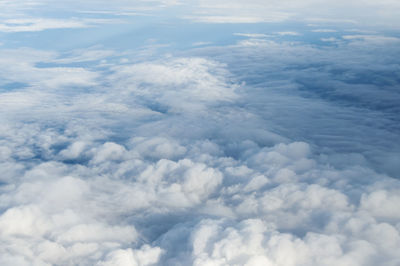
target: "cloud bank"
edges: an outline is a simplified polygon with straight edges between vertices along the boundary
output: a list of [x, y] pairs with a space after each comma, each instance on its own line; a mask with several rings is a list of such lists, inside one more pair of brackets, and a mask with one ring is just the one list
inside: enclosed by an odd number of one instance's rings
[[[160, 52], [135, 49], [117, 50], [99, 45], [59, 51], [33, 49], [29, 45], [0, 47], [0, 265], [149, 265], [181, 266], [204, 265], [288, 266], [293, 265], [399, 265], [400, 229], [399, 132], [399, 37], [385, 32], [357, 32], [310, 26], [305, 30], [288, 28], [257, 31], [233, 13], [226, 21], [224, 5], [200, 1], [201, 8], [217, 10], [204, 13], [197, 21], [210, 22], [203, 18], [221, 16], [214, 23], [240, 22], [247, 26], [233, 31], [234, 40], [227, 45], [194, 47]], [[40, 3], [31, 1], [26, 8], [12, 2], [2, 3], [14, 7], [15, 12], [26, 12]], [[173, 1], [160, 1], [153, 5], [158, 9], [187, 5]], [[288, 6], [306, 6], [318, 3], [286, 1], [278, 5], [292, 11]], [[259, 7], [267, 8], [272, 2], [251, 1], [243, 10]], [[45, 36], [44, 27], [34, 23], [29, 26], [35, 36]], [[21, 21], [15, 20], [13, 26], [1, 34], [15, 35]], [[240, 10], [244, 4], [234, 0], [229, 8]], [[309, 34], [317, 34], [316, 39], [303, 41]], [[128, 6], [130, 1], [118, 1], [118, 6]], [[329, 44], [319, 41], [323, 38], [331, 38]], [[144, 6], [153, 2], [140, 1]], [[258, 20], [257, 13], [251, 19]]]
[[306, 0], [298, 1], [290, 0], [280, 1], [270, 0], [266, 1], [254, 0], [244, 2], [243, 0], [225, 1], [216, 1], [203, 0], [194, 3], [193, 15], [188, 17], [198, 22], [219, 23], [246, 23], [269, 22], [280, 22], [288, 20], [297, 20], [301, 21], [308, 20], [318, 20], [333, 23], [331, 24], [350, 23], [373, 26], [395, 28], [397, 29], [398, 19], [395, 14], [399, 11], [400, 5], [395, 1], [390, 0], [378, 3], [372, 0], [340, 1], [330, 2], [332, 1]]
[[[1, 156], [2, 160], [0, 234], [2, 239], [0, 260], [2, 264], [37, 265], [241, 265], [375, 265], [379, 263], [396, 266], [400, 259], [397, 251], [400, 244], [398, 209], [400, 186], [398, 180], [379, 174], [365, 164], [349, 164], [338, 168], [322, 158], [308, 143], [292, 141], [259, 127], [259, 115], [250, 108], [240, 107], [240, 97], [248, 93], [242, 85], [236, 83], [224, 64], [204, 58], [167, 58], [149, 62], [110, 66], [110, 73], [101, 77], [95, 68], [83, 71], [79, 68], [37, 68], [34, 63], [44, 58], [42, 52], [27, 50], [19, 72], [23, 74], [8, 78], [32, 84], [24, 88], [2, 92]], [[92, 88], [89, 93], [79, 89], [71, 92], [71, 79], [78, 86]], [[57, 54], [47, 53], [47, 61], [57, 61]], [[53, 82], [44, 82], [46, 75], [52, 75]], [[84, 80], [67, 76], [86, 76]], [[34, 89], [40, 85], [41, 93]]]

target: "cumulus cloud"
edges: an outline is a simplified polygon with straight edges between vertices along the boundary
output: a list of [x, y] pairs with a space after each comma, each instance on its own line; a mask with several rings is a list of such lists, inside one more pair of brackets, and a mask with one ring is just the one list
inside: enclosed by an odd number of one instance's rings
[[[278, 37], [297, 33], [285, 28], [271, 39], [269, 33], [260, 29], [238, 30], [239, 41], [230, 45], [197, 47], [154, 56], [138, 55], [137, 51], [119, 51], [98, 45], [65, 51], [41, 51], [30, 48], [0, 48], [0, 265], [175, 265], [399, 265], [400, 231], [398, 161], [399, 149], [398, 112], [398, 42], [397, 37], [382, 33], [359, 33], [352, 35], [341, 31], [319, 30], [313, 33], [334, 34], [339, 41], [332, 45], [309, 44], [299, 40], [307, 31], [299, 31], [298, 42], [287, 42]], [[225, 17], [225, 5], [201, 1], [201, 8], [217, 10], [194, 16], [219, 18], [215, 22], [244, 22], [239, 1], [233, 1], [231, 7], [238, 13]], [[268, 7], [269, 2], [251, 1], [247, 8]], [[182, 4], [175, 1], [157, 1], [157, 8]], [[280, 5], [301, 6], [306, 3], [287, 1]], [[118, 1], [118, 6], [129, 6], [129, 1]], [[248, 18], [258, 20], [258, 13]], [[152, 2], [140, 1], [145, 6]], [[15, 5], [9, 1], [2, 5]]]
[[[400, 237], [396, 225], [398, 218], [396, 207], [398, 181], [378, 174], [369, 169], [347, 167], [341, 171], [319, 161], [309, 145], [301, 141], [262, 148], [252, 143], [242, 144], [243, 159], [226, 157], [222, 151], [224, 147], [206, 140], [187, 143], [176, 138], [156, 137], [134, 137], [125, 143], [105, 142], [109, 137], [104, 136], [97, 140], [96, 134], [85, 140], [78, 125], [71, 125], [61, 133], [40, 131], [45, 141], [36, 140], [25, 148], [31, 149], [32, 157], [17, 172], [8, 172], [1, 194], [3, 212], [0, 218], [3, 254], [1, 262], [20, 261], [22, 265], [35, 261], [41, 264], [67, 263], [74, 264], [82, 262], [101, 265], [284, 265], [297, 265], [301, 263], [311, 265], [374, 265], [377, 261], [395, 265]], [[15, 144], [3, 143], [3, 157], [11, 164], [19, 164], [7, 151], [16, 150], [36, 133], [30, 129], [19, 138], [8, 136]], [[35, 160], [33, 154], [45, 151], [49, 161]], [[20, 248], [10, 248], [14, 243]], [[58, 152], [61, 142], [64, 147]], [[91, 129], [83, 128], [88, 134]], [[71, 132], [81, 132], [77, 136]], [[54, 140], [49, 143], [50, 135]]]
[[[76, 263], [80, 261], [102, 265], [206, 265], [225, 264], [257, 265], [261, 263], [293, 265], [304, 263], [311, 265], [346, 263], [350, 265], [367, 265], [371, 261], [395, 261], [399, 238], [395, 224], [398, 217], [393, 201], [397, 194], [392, 188], [394, 181], [366, 169], [368, 179], [360, 169], [347, 169], [340, 171], [313, 161], [310, 147], [304, 143], [279, 144], [266, 150], [250, 146], [248, 152], [254, 153], [248, 162], [221, 156], [216, 145], [214, 150], [200, 148], [208, 143], [190, 144], [184, 149], [177, 139], [168, 145], [175, 145], [176, 155], [172, 156], [170, 148], [163, 148], [158, 157], [154, 157], [154, 143], [159, 143], [160, 139], [135, 139], [126, 147], [110, 142], [100, 144], [73, 142], [60, 154], [79, 154], [93, 146], [97, 151], [88, 154], [89, 161], [75, 164], [58, 162], [42, 163], [24, 171], [16, 186], [3, 186], [2, 203], [7, 209], [0, 217], [3, 248], [19, 242], [19, 249], [3, 253], [2, 261], [19, 260], [29, 263], [34, 257], [39, 263]], [[385, 251], [385, 257], [376, 251], [377, 247]], [[182, 156], [192, 157], [197, 159], [177, 159]], [[361, 183], [354, 181], [358, 175]], [[169, 140], [163, 139], [166, 146]]]
[[[113, 67], [114, 75], [110, 76], [110, 80], [114, 85], [124, 89], [124, 93], [130, 93], [146, 101], [152, 101], [155, 109], [161, 112], [170, 110], [173, 111], [178, 108], [188, 111], [192, 109], [197, 109], [209, 104], [214, 104], [223, 101], [233, 101], [237, 96], [234, 91], [238, 86], [230, 81], [228, 73], [221, 64], [201, 58], [183, 58], [151, 63], [142, 63], [131, 65]], [[160, 85], [164, 88], [160, 91]]]

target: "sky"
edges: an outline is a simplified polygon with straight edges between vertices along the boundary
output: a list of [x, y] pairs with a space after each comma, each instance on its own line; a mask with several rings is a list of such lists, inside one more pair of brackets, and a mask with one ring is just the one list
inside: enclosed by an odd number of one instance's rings
[[210, 266], [381, 265], [400, 266], [400, 56], [400, 2], [393, 0], [374, 1], [370, 0], [333, 1], [315, 0], [222, 0], [216, 1], [142, 0], [88, 1], [66, 0], [2, 0], [0, 7], [0, 265], [11, 266], [89, 265], [106, 266]]

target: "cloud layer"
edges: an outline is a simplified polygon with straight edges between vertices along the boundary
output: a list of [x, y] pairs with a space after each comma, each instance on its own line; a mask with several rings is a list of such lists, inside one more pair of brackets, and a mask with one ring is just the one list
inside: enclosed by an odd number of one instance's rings
[[[98, 265], [328, 265], [373, 265], [380, 263], [395, 265], [400, 261], [397, 251], [400, 244], [398, 207], [400, 186], [399, 181], [377, 173], [366, 165], [348, 164], [341, 168], [331, 167], [332, 159], [325, 160], [306, 142], [291, 142], [258, 126], [258, 114], [251, 109], [238, 107], [240, 95], [246, 95], [243, 85], [235, 83], [225, 65], [203, 58], [167, 58], [151, 62], [111, 66], [109, 74], [101, 78], [96, 69], [88, 70], [77, 68], [36, 68], [34, 61], [44, 58], [40, 51], [27, 50], [20, 68], [25, 74], [8, 79], [31, 82], [26, 88], [2, 92], [3, 109], [2, 136], [1, 151], [3, 175], [1, 199], [3, 212], [0, 218], [2, 264], [39, 265], [65, 264]], [[90, 88], [89, 93], [79, 89], [70, 92], [72, 80], [77, 86]], [[46, 60], [55, 61], [57, 56], [49, 53]], [[47, 74], [54, 81], [44, 81]]]
[[[98, 45], [61, 51], [39, 50], [24, 46], [0, 48], [0, 265], [164, 265], [168, 266], [191, 265], [285, 265], [399, 265], [400, 229], [399, 130], [399, 37], [383, 32], [365, 32], [309, 26], [305, 31], [289, 27], [275, 30], [256, 30], [245, 23], [268, 21], [255, 13], [248, 22], [244, 14], [259, 7], [266, 8], [273, 2], [250, 1], [243, 9], [243, 3], [234, 0], [228, 8], [238, 10], [226, 18], [227, 6], [204, 1], [190, 7], [201, 7], [194, 13], [183, 13], [198, 22], [243, 23], [247, 27], [238, 27], [228, 45], [172, 50], [166, 53], [146, 49], [116, 50]], [[30, 21], [13, 20], [3, 30], [5, 35], [28, 29], [39, 36], [49, 27]], [[172, 1], [140, 2], [141, 6], [154, 6], [155, 10], [179, 6], [186, 11], [188, 4]], [[301, 9], [318, 3], [284, 1], [275, 11]], [[17, 12], [31, 12], [39, 2], [33, 2], [25, 8], [13, 2], [3, 2]], [[130, 1], [118, 1], [117, 7], [130, 6]], [[308, 34], [318, 34], [318, 39], [306, 40]], [[84, 21], [89, 12], [74, 21]], [[29, 23], [29, 29], [17, 28]], [[97, 9], [90, 0], [86, 5]], [[52, 22], [53, 30], [61, 25]], [[72, 6], [80, 4], [70, 0]]]

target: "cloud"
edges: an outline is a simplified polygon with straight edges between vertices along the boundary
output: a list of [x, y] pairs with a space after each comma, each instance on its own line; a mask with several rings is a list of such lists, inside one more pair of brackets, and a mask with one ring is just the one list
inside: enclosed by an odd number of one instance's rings
[[238, 36], [252, 38], [262, 38], [271, 37], [271, 35], [264, 34], [258, 33], [236, 33], [233, 35]]
[[[396, 77], [392, 75], [396, 65], [388, 65], [384, 59], [393, 56], [397, 50], [396, 42], [390, 38], [382, 38], [378, 41], [359, 39], [338, 40], [339, 49], [335, 46], [314, 49], [306, 44], [297, 44], [276, 40], [261, 41], [253, 40], [239, 41], [236, 45], [220, 48], [216, 47], [197, 50], [196, 55], [212, 57], [230, 66], [229, 70], [238, 78], [244, 80], [248, 86], [254, 87], [252, 96], [239, 98], [245, 104], [256, 99], [259, 104], [250, 105], [254, 113], [262, 117], [270, 130], [281, 135], [296, 135], [301, 139], [307, 138], [307, 142], [327, 147], [344, 152], [349, 151], [359, 153], [373, 161], [380, 161], [377, 165], [387, 165], [383, 171], [389, 171], [391, 175], [396, 175], [396, 170], [392, 169], [398, 148], [393, 146], [397, 137], [396, 130], [393, 126], [377, 128], [377, 124], [394, 125], [391, 119], [396, 117], [399, 96], [395, 88], [397, 83]], [[360, 132], [374, 132], [377, 139], [362, 143], [367, 136], [373, 137], [369, 133], [360, 138]], [[376, 121], [367, 128], [359, 118], [362, 111], [364, 119]], [[384, 47], [386, 56], [378, 57], [369, 55]], [[374, 143], [379, 143], [373, 153], [365, 151]], [[329, 126], [348, 123], [345, 130]], [[345, 142], [338, 144], [340, 139]], [[394, 136], [388, 141], [388, 136]], [[376, 119], [377, 115], [383, 119]], [[348, 132], [354, 129], [354, 133]]]
[[52, 19], [54, 20], [31, 19], [11, 19], [4, 21], [0, 26], [0, 31], [7, 32], [17, 32], [36, 31], [40, 31], [45, 29], [66, 28], [81, 28], [87, 26], [83, 23], [78, 21], [66, 21], [58, 20]]
[[[4, 10], [0, 12], [0, 18], [2, 18], [0, 25], [0, 32], [8, 33], [31, 32], [38, 32], [47, 30], [64, 29], [78, 29], [94, 27], [107, 24], [126, 24], [125, 20], [126, 16], [149, 16], [151, 12], [166, 8], [172, 6], [180, 5], [180, 2], [175, 0], [168, 0], [150, 1], [144, 0], [130, 1], [122, 0], [114, 1], [111, 6], [107, 1], [99, 0], [87, 1], [85, 2], [72, 0], [60, 1], [57, 2], [45, 0], [35, 0], [23, 1], [20, 0], [16, 1], [1, 1], [0, 6]], [[53, 14], [58, 14], [55, 18]]]
[[[346, 1], [335, 1], [335, 2], [311, 0], [297, 1], [290, 0], [280, 1], [271, 0], [267, 1], [253, 0], [244, 2], [240, 0], [215, 2], [207, 0], [204, 0], [194, 3], [192, 9], [192, 14], [183, 17], [197, 22], [214, 23], [257, 23], [268, 22], [299, 21], [314, 21], [320, 23], [329, 23], [333, 24], [344, 23], [352, 23], [366, 25], [377, 25], [388, 28], [396, 28], [396, 23], [398, 20], [395, 14], [400, 8], [397, 2], [389, 0], [384, 3], [367, 0], [359, 0], [350, 2]], [[360, 12], [353, 12], [357, 10]]]
[[15, 82], [28, 84], [33, 87], [41, 87], [43, 91], [56, 90], [63, 87], [70, 86], [92, 86], [96, 84], [95, 80], [99, 75], [81, 67], [65, 67], [61, 66], [53, 67], [41, 67], [37, 65], [42, 62], [50, 62], [55, 59], [55, 54], [51, 52], [37, 51], [30, 49], [20, 48], [22, 49], [10, 50], [1, 50], [2, 58], [0, 61], [0, 68], [2, 71], [3, 85], [5, 81], [10, 83]]
[[380, 44], [385, 44], [389, 42], [394, 43], [398, 43], [400, 40], [400, 38], [386, 36], [372, 35], [345, 35], [341, 37], [346, 40], [352, 40], [356, 41], [358, 40], [362, 40], [365, 42]]
[[[344, 240], [338, 235], [333, 235], [329, 236], [317, 233], [309, 233], [302, 239], [286, 233], [280, 233], [268, 224], [259, 219], [248, 219], [234, 225], [224, 220], [204, 220], [195, 225], [193, 229], [189, 230], [188, 245], [192, 255], [192, 260], [181, 263], [174, 261], [167, 261], [167, 265], [184, 265], [184, 263], [189, 263], [193, 265], [231, 265], [235, 264], [246, 265], [296, 265], [300, 264], [315, 265], [333, 265], [337, 264], [350, 265], [374, 265], [369, 261], [376, 256], [372, 245], [365, 241], [351, 240]], [[391, 263], [389, 260], [385, 262]]]
[[[2, 172], [0, 179], [0, 265], [12, 265], [209, 265], [397, 265], [400, 260], [399, 212], [398, 139], [398, 48], [396, 37], [386, 34], [366, 34], [344, 35], [337, 43], [320, 46], [314, 43], [287, 42], [277, 36], [271, 40], [259, 31], [238, 29], [240, 40], [230, 45], [199, 47], [146, 57], [136, 51], [118, 51], [100, 46], [63, 51], [40, 51], [28, 48], [5, 48], [0, 50], [0, 165]], [[231, 7], [239, 13], [227, 15], [234, 22], [247, 17], [240, 12], [243, 2], [233, 1]], [[224, 2], [213, 13], [195, 14], [201, 17], [221, 16], [221, 22], [226, 22]], [[269, 6], [264, 1], [249, 2], [249, 8]], [[212, 8], [215, 3], [201, 2], [202, 8]], [[280, 5], [301, 6], [305, 3], [286, 2]], [[176, 5], [177, 1], [165, 1], [156, 5]], [[258, 11], [253, 18], [265, 19]], [[117, 5], [130, 5], [125, 0]]]
[[51, 29], [65, 29], [84, 28], [96, 26], [102, 24], [116, 23], [119, 22], [115, 20], [103, 19], [62, 19], [40, 18], [26, 18], [22, 19], [8, 19], [3, 21], [3, 23], [0, 23], [0, 32], [4, 32], [8, 33], [13, 32], [34, 32], [46, 30]]
[[[30, 261], [34, 258], [40, 263], [76, 263], [84, 261], [100, 265], [185, 265], [189, 264], [200, 265], [217, 263], [251, 265], [262, 263], [295, 265], [301, 263], [312, 265], [347, 263], [354, 265], [368, 265], [377, 261], [389, 262], [397, 258], [398, 232], [394, 224], [398, 219], [395, 206], [397, 180], [373, 173], [370, 169], [348, 168], [340, 170], [319, 162], [308, 144], [301, 142], [278, 144], [269, 148], [261, 148], [256, 145], [244, 144], [243, 154], [253, 154], [239, 159], [225, 157], [221, 151], [224, 147], [206, 140], [187, 143], [178, 139], [135, 137], [126, 143], [96, 141], [96, 134], [86, 127], [82, 128], [92, 136], [91, 141], [78, 140], [83, 134], [71, 134], [80, 127], [70, 125], [68, 129], [55, 134], [53, 144], [36, 140], [26, 147], [36, 153], [48, 147], [47, 162], [29, 162], [32, 166], [17, 173], [8, 173], [10, 179], [6, 181], [15, 183], [2, 192], [2, 206], [8, 209], [0, 216], [1, 234], [4, 240], [2, 249], [17, 242], [19, 248], [3, 254], [1, 260], [6, 263], [12, 259]], [[59, 151], [63, 156], [59, 157], [55, 148], [64, 142], [72, 143]], [[28, 129], [26, 137], [20, 138], [22, 146], [35, 132]], [[17, 164], [5, 150], [4, 155], [8, 162]], [[39, 131], [48, 140], [51, 132]], [[82, 156], [87, 159], [70, 163]], [[378, 245], [385, 253], [375, 251]], [[13, 140], [18, 140], [13, 136], [7, 136]]]
[[[72, 0], [57, 2], [45, 0], [31, 1], [6, 1], [2, 4], [9, 12], [1, 12], [0, 16], [11, 19], [20, 18], [26, 18], [27, 15], [31, 15], [30, 24], [15, 25], [6, 23], [0, 24], [3, 31], [11, 32], [20, 31], [34, 31], [57, 27], [61, 28], [72, 27], [86, 27], [101, 24], [101, 22], [90, 22], [90, 18], [96, 15], [100, 21], [105, 16], [114, 16], [112, 20], [118, 20], [118, 17], [160, 15], [168, 17], [168, 12], [160, 13], [160, 10], [172, 10], [175, 17], [189, 20], [200, 23], [247, 23], [258, 23], [292, 21], [312, 21], [319, 24], [327, 24], [348, 23], [371, 26], [375, 24], [382, 28], [390, 28], [395, 29], [398, 22], [397, 14], [400, 7], [396, 1], [389, 0], [377, 2], [370, 0], [358, 0], [350, 2], [341, 0], [335, 2], [311, 0], [295, 1], [291, 0], [279, 1], [272, 0], [264, 1], [257, 0], [245, 1], [239, 0], [214, 2], [209, 0], [195, 1], [160, 0], [154, 1], [141, 0], [133, 1], [119, 0], [110, 5], [107, 1], [97, 0], [83, 2]], [[46, 18], [48, 13], [42, 11], [44, 5], [47, 11], [59, 12], [67, 10], [73, 13], [79, 12], [79, 16], [85, 15], [87, 21], [62, 20], [51, 18], [43, 19], [44, 14]], [[37, 16], [38, 12], [43, 16]]]
[[326, 42], [339, 42], [339, 40], [338, 39], [333, 37], [328, 37], [330, 38], [321, 38], [321, 41]]
[[314, 29], [316, 30], [312, 30], [312, 32], [321, 33], [328, 33], [337, 32], [337, 30], [331, 29]]
[[106, 261], [103, 261], [95, 265], [109, 266], [118, 265], [124, 266], [139, 265], [147, 266], [145, 265], [153, 265], [159, 262], [160, 256], [164, 251], [157, 247], [153, 248], [149, 246], [145, 245], [139, 250], [134, 250], [130, 249], [124, 250], [117, 250], [113, 252], [107, 256]]
[[[110, 77], [110, 81], [116, 86], [124, 90], [124, 93], [129, 93], [141, 98], [145, 101], [153, 101], [154, 107], [161, 110], [172, 108], [173, 111], [178, 108], [187, 110], [200, 108], [204, 105], [212, 104], [223, 101], [232, 101], [237, 97], [235, 91], [238, 86], [231, 82], [223, 66], [215, 62], [198, 58], [183, 58], [151, 63], [141, 63], [132, 65], [118, 66], [111, 68], [116, 73]], [[161, 85], [164, 89], [160, 90]]]
[[278, 35], [285, 36], [296, 36], [301, 35], [297, 32], [294, 32], [289, 31], [285, 32], [277, 32]]
[[284, 20], [289, 15], [277, 13], [273, 13], [268, 16], [269, 17], [245, 16], [242, 15], [238, 16], [204, 16], [205, 15], [199, 16], [186, 16], [182, 17], [185, 19], [189, 19], [195, 22], [210, 23], [238, 23], [236, 24], [243, 23], [254, 23], [271, 22], [275, 22]]

